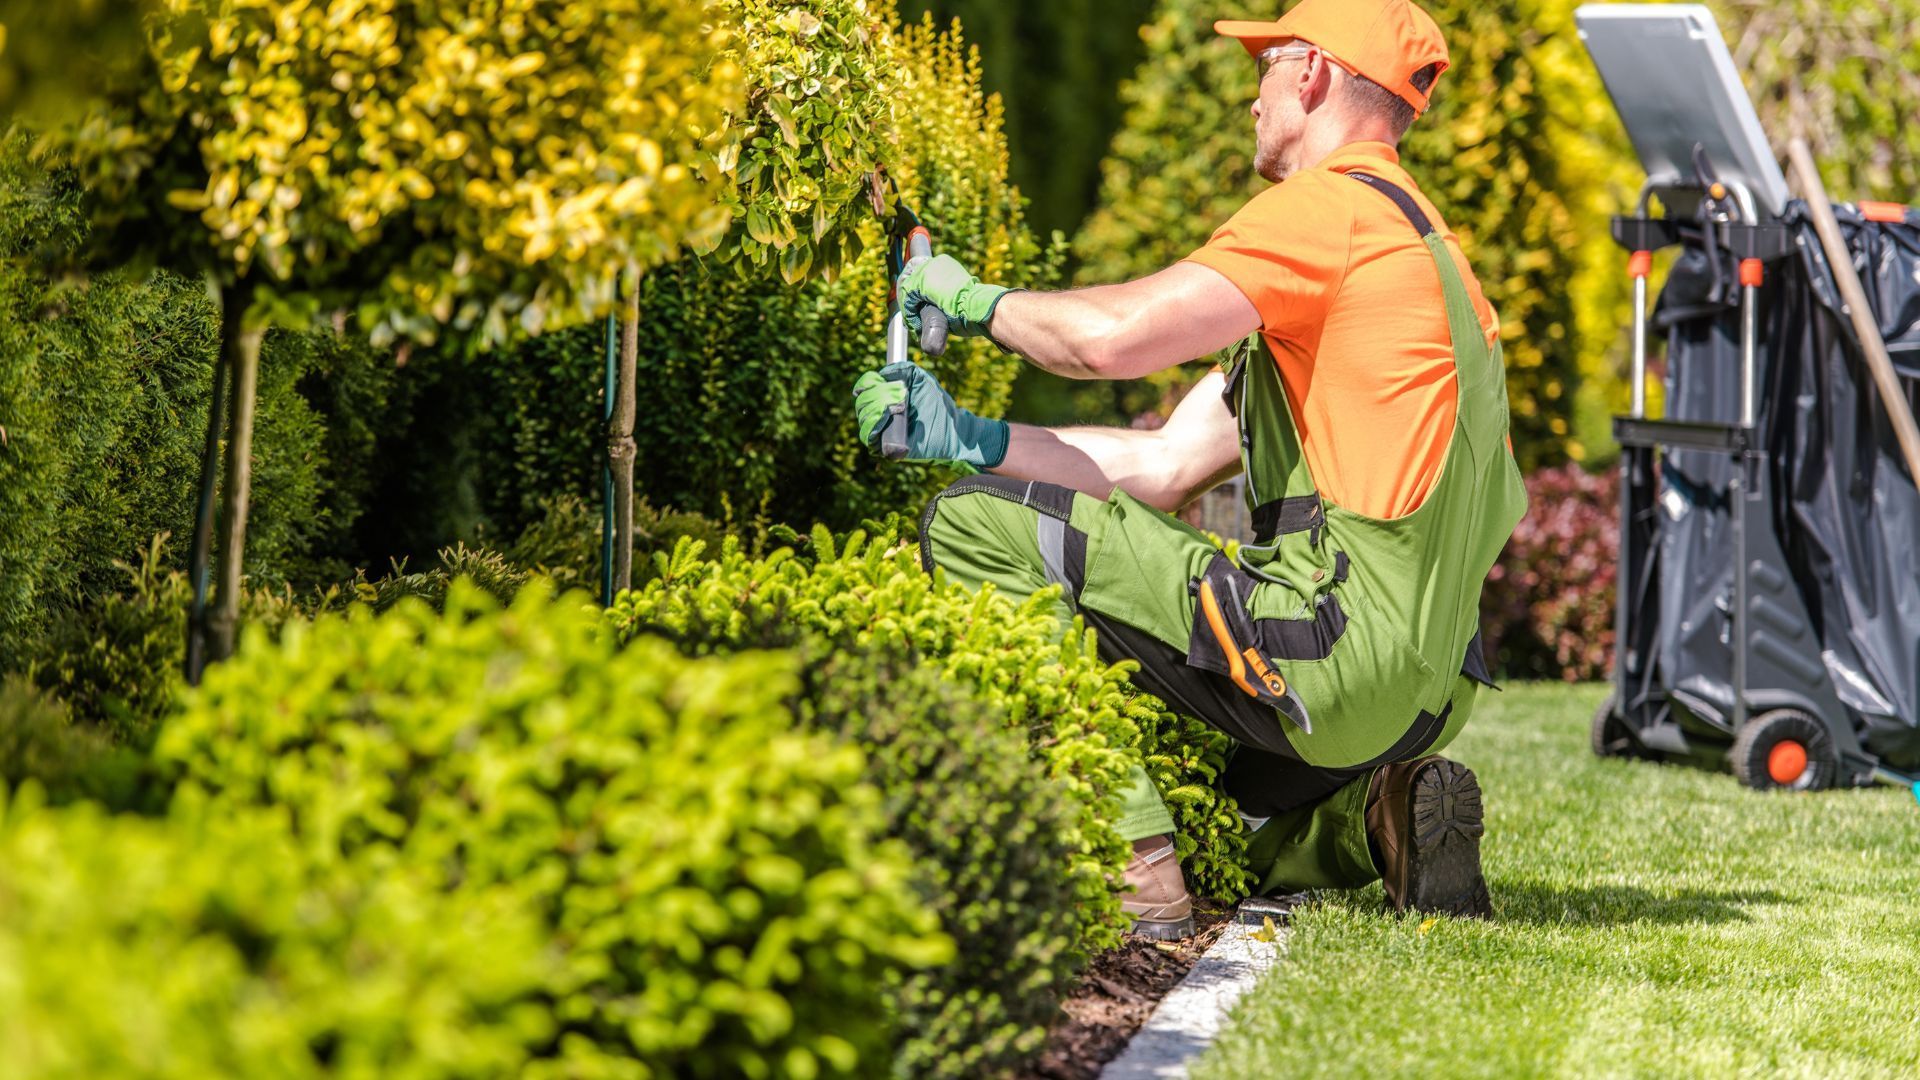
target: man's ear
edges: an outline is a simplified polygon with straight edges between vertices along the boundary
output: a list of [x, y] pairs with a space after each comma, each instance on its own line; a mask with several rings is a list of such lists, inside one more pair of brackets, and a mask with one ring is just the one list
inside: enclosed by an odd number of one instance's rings
[[1303, 111], [1311, 112], [1328, 103], [1333, 93], [1333, 65], [1326, 53], [1315, 47], [1301, 65], [1300, 99]]

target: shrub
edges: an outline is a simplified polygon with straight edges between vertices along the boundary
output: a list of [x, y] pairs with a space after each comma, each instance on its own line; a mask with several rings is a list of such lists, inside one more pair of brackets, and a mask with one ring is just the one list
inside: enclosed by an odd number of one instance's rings
[[277, 645], [256, 634], [236, 660], [215, 668], [159, 739], [157, 758], [180, 775], [184, 798], [206, 797], [212, 809], [281, 806], [303, 851], [322, 865], [387, 859], [430, 872], [445, 888], [498, 890], [533, 903], [559, 962], [541, 986], [559, 1029], [532, 1075], [686, 1075], [772, 1076], [874, 1072], [890, 1037], [882, 997], [889, 972], [944, 961], [951, 954], [909, 888], [910, 861], [895, 842], [879, 840], [884, 812], [858, 750], [796, 728], [785, 703], [795, 688], [794, 658], [776, 653], [687, 661], [662, 641], [643, 641], [617, 652], [597, 613], [576, 597], [555, 601], [546, 587], [525, 589], [506, 611], [471, 585], [455, 583], [443, 617], [411, 601], [378, 616], [366, 608], [289, 626]]
[[1527, 480], [1529, 509], [1488, 578], [1482, 600], [1483, 626], [1490, 663], [1511, 678], [1542, 678], [1575, 681], [1606, 678], [1610, 671], [1614, 639], [1615, 588], [1618, 569], [1618, 473], [1609, 471], [1595, 476], [1572, 464], [1535, 472]]
[[[116, 563], [130, 583], [124, 589], [90, 594], [52, 612], [44, 636], [35, 642], [24, 666], [40, 686], [54, 693], [72, 709], [74, 719], [117, 744], [143, 750], [182, 692], [186, 612], [192, 591], [182, 571], [166, 569], [166, 535], [155, 536], [137, 564]], [[270, 633], [301, 613], [290, 592], [255, 588], [243, 593], [244, 616]]]
[[1779, 147], [1790, 136], [1806, 137], [1820, 162], [1823, 180], [1835, 200], [1884, 199], [1908, 203], [1920, 192], [1920, 131], [1912, 121], [1920, 112], [1920, 37], [1910, 31], [1920, 16], [1920, 1], [1902, 0], [1719, 0], [1713, 4], [1730, 41], [1737, 69], [1742, 71], [1754, 96], [1763, 128]]
[[[773, 265], [757, 269], [751, 257], [730, 257], [726, 249], [650, 271], [640, 286], [636, 487], [653, 505], [706, 516], [735, 531], [775, 521], [824, 521], [841, 528], [921, 503], [952, 478], [944, 466], [879, 462], [854, 437], [850, 388], [861, 372], [883, 364], [887, 285], [881, 229], [858, 198], [833, 218], [848, 258], [836, 279], [787, 284]], [[438, 488], [472, 495], [475, 506], [449, 507], [448, 518], [470, 511], [504, 536], [537, 520], [539, 499], [567, 492], [598, 506], [604, 453], [604, 325], [558, 333], [467, 365], [431, 355], [408, 365], [439, 372], [448, 398], [484, 418], [391, 451], [422, 466], [457, 468]], [[981, 91], [979, 64], [958, 36], [922, 26], [889, 29], [874, 39], [891, 77], [893, 121], [884, 159], [888, 178], [934, 230], [935, 244], [989, 280], [1032, 286], [1056, 281], [1058, 250], [1044, 249], [1024, 221], [1021, 194], [1009, 184], [999, 102]], [[991, 416], [1004, 411], [1019, 361], [984, 342], [956, 340], [944, 358], [920, 358], [964, 405]], [[423, 551], [464, 533], [442, 528]]]
[[955, 961], [942, 969], [915, 974], [894, 988], [892, 1004], [904, 1034], [891, 1070], [896, 1076], [957, 1078], [996, 1074], [1035, 1052], [1082, 957], [1076, 951], [1071, 838], [1075, 817], [1023, 740], [1000, 716], [944, 684], [935, 669], [910, 652], [831, 643], [772, 610], [753, 609], [744, 620], [709, 621], [692, 611], [671, 637], [681, 649], [704, 654], [770, 648], [795, 649], [802, 658], [792, 708], [803, 723], [850, 740], [867, 752], [870, 780], [884, 793], [888, 834], [902, 839], [916, 856], [918, 893], [955, 943]]
[[802, 712], [818, 727], [851, 739], [868, 751], [871, 780], [885, 793], [889, 833], [906, 841], [921, 865], [920, 894], [956, 944], [953, 964], [908, 978], [895, 992], [895, 1007], [906, 1034], [892, 1064], [894, 1076], [965, 1078], [991, 1074], [1035, 1054], [1081, 959], [1075, 948], [1074, 884], [1071, 876], [1073, 808], [1060, 799], [1042, 764], [1028, 756], [1024, 740], [990, 710], [947, 687], [935, 671], [906, 656], [846, 654], [831, 649], [819, 651], [805, 672]]
[[61, 803], [87, 798], [119, 807], [137, 802], [140, 762], [133, 753], [117, 748], [100, 732], [74, 723], [65, 707], [20, 676], [0, 676], [0, 786], [17, 787], [30, 779], [38, 783], [50, 801]]
[[516, 1073], [553, 1026], [537, 996], [550, 964], [534, 919], [506, 893], [432, 889], [403, 867], [351, 874], [309, 869], [273, 815], [177, 814], [166, 822], [110, 817], [88, 803], [50, 811], [32, 784], [11, 793], [0, 784], [0, 947], [9, 975], [0, 981], [0, 1074], [19, 1080], [83, 1076], [338, 1076], [481, 1077]]
[[[190, 536], [218, 322], [204, 286], [161, 271], [145, 279], [126, 273], [103, 274], [79, 283], [21, 265], [60, 256], [85, 242], [77, 192], [68, 179], [29, 162], [27, 136], [0, 136], [0, 670], [17, 669], [54, 612], [124, 583], [116, 563], [143, 549], [155, 533]], [[358, 526], [377, 465], [368, 443], [393, 376], [387, 356], [328, 330], [307, 335], [269, 334], [260, 382], [247, 571], [256, 582], [305, 584], [344, 576], [350, 557], [348, 535]]]
[[[1119, 941], [1118, 888], [1129, 850], [1111, 828], [1119, 786], [1142, 755], [1165, 754], [1158, 774], [1165, 791], [1209, 782], [1218, 743], [1141, 745], [1140, 721], [1153, 720], [1155, 735], [1187, 732], [1185, 725], [1158, 723], [1159, 703], [1135, 692], [1125, 679], [1127, 665], [1108, 666], [1098, 658], [1092, 633], [1075, 627], [1063, 637], [1047, 593], [1016, 601], [988, 590], [975, 594], [922, 573], [914, 550], [885, 534], [870, 542], [858, 531], [837, 546], [824, 528], [815, 528], [807, 559], [784, 547], [761, 559], [749, 559], [731, 539], [711, 561], [690, 540], [656, 561], [657, 581], [617, 598], [608, 616], [623, 634], [714, 623], [727, 635], [747, 633], [759, 620], [776, 617], [843, 647], [905, 649], [966, 695], [983, 702], [1028, 739], [1028, 744], [1076, 808], [1070, 843], [1076, 850], [1071, 872], [1080, 920], [1075, 936], [1085, 951], [1096, 951]], [[1218, 801], [1174, 800], [1179, 831], [1203, 849], [1197, 863], [1205, 869], [1237, 858], [1238, 821], [1230, 832], [1211, 823], [1232, 801], [1218, 795]], [[1226, 896], [1243, 894], [1225, 870], [1204, 870]]]

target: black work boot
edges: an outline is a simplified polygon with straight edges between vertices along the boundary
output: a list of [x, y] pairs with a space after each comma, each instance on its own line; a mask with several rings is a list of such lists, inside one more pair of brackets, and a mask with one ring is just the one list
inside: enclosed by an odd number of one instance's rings
[[1364, 816], [1370, 843], [1390, 903], [1395, 910], [1483, 918], [1491, 917], [1490, 896], [1480, 867], [1479, 840], [1484, 832], [1482, 794], [1473, 772], [1461, 764], [1436, 755], [1380, 767], [1371, 780]]
[[1135, 918], [1130, 933], [1155, 940], [1173, 940], [1191, 937], [1195, 932], [1190, 896], [1178, 860], [1171, 833], [1134, 841], [1134, 852], [1125, 873], [1126, 892], [1122, 901], [1123, 912]]

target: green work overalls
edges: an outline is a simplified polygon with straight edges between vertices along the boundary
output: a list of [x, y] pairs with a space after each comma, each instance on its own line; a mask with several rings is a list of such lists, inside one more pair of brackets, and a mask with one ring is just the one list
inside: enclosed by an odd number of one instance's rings
[[[1322, 499], [1305, 458], [1273, 353], [1257, 332], [1235, 351], [1225, 394], [1238, 423], [1255, 542], [1240, 547], [1238, 566], [1199, 531], [1117, 489], [1106, 502], [1055, 485], [976, 476], [953, 484], [929, 505], [922, 527], [923, 562], [957, 580], [1025, 595], [1053, 583], [1063, 587], [1063, 618], [1076, 608], [1100, 631], [1103, 655], [1141, 659], [1139, 681], [1274, 761], [1300, 762], [1325, 779], [1311, 802], [1271, 815], [1250, 838], [1250, 866], [1260, 890], [1365, 884], [1379, 876], [1368, 850], [1363, 814], [1371, 768], [1440, 750], [1466, 722], [1485, 673], [1476, 638], [1481, 585], [1525, 508], [1524, 486], [1510, 450], [1503, 362], [1497, 342], [1489, 347], [1461, 276], [1442, 238], [1407, 194], [1376, 176], [1348, 173], [1398, 203], [1434, 258], [1443, 289], [1456, 369], [1457, 405], [1453, 434], [1439, 477], [1418, 508], [1394, 520], [1367, 517]], [[1170, 831], [1172, 822], [1143, 772], [1136, 777], [1120, 829], [1128, 839]]]

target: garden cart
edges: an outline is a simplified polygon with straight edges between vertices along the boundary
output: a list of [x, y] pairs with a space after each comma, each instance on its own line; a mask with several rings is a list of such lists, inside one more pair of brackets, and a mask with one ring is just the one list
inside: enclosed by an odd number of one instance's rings
[[[1579, 28], [1648, 175], [1634, 215], [1615, 218], [1612, 235], [1628, 251], [1633, 293], [1631, 410], [1613, 424], [1621, 450], [1620, 538], [1613, 691], [1593, 720], [1592, 747], [1601, 754], [1729, 766], [1750, 787], [1801, 789], [1885, 782], [1911, 786], [1920, 770], [1920, 492], [1899, 441], [1920, 375], [1920, 212], [1882, 203], [1833, 207], [1848, 259], [1831, 263], [1814, 224], [1824, 193], [1794, 201], [1711, 15], [1701, 6], [1606, 4], [1580, 8]], [[1665, 338], [1664, 415], [1654, 419], [1648, 404], [1649, 335]], [[1861, 267], [1872, 317], [1856, 326], [1842, 286]], [[1875, 390], [1867, 355], [1882, 343], [1899, 377], [1883, 376], [1895, 394]], [[1667, 249], [1676, 257], [1651, 311], [1647, 287], [1655, 253]]]

